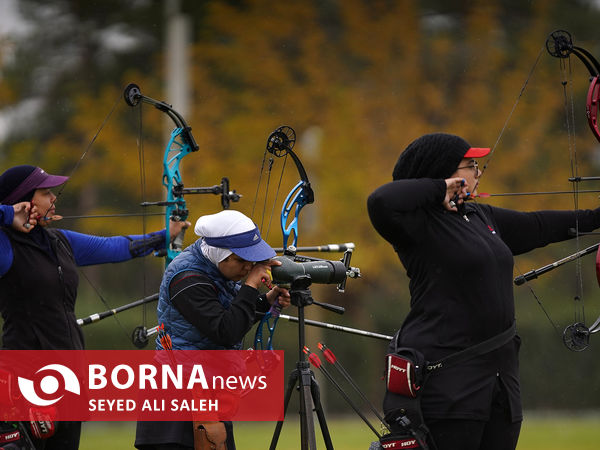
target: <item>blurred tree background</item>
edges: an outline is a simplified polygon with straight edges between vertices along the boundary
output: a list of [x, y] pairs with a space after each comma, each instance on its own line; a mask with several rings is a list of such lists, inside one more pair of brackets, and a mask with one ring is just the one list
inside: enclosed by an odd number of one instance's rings
[[[69, 0], [20, 0], [17, 4], [21, 27], [0, 37], [1, 170], [17, 164], [37, 164], [52, 173], [73, 175], [59, 197], [58, 212], [65, 215], [141, 213], [140, 202], [162, 200], [162, 152], [172, 125], [153, 107], [129, 108], [122, 99], [123, 87], [134, 81], [147, 96], [165, 101], [184, 114], [201, 149], [182, 162], [185, 187], [211, 186], [227, 175], [243, 199], [232, 207], [253, 216], [271, 245], [280, 247], [279, 212], [284, 197], [299, 178], [290, 160], [280, 181], [281, 161], [275, 161], [268, 194], [263, 173], [261, 190], [257, 188], [266, 139], [279, 125], [291, 125], [299, 135], [295, 149], [305, 166], [315, 192], [315, 203], [302, 210], [298, 245], [353, 242], [357, 245], [351, 264], [361, 268], [363, 279], [348, 281], [346, 294], [337, 294], [333, 286], [313, 286], [314, 298], [346, 307], [343, 317], [310, 306], [307, 317], [391, 335], [400, 327], [409, 305], [408, 280], [391, 247], [372, 230], [366, 211], [366, 197], [378, 186], [391, 180], [391, 169], [405, 145], [425, 132], [446, 131], [464, 136], [472, 145], [496, 147], [479, 189], [488, 193], [570, 190], [570, 151], [576, 149], [579, 175], [596, 175], [600, 164], [600, 147], [587, 128], [584, 104], [589, 79], [584, 66], [577, 61], [563, 63], [545, 53], [545, 38], [555, 29], [571, 30], [576, 44], [600, 57], [597, 29], [600, 10], [592, 1], [570, 1], [308, 0], [300, 2], [247, 1]], [[523, 339], [521, 362], [523, 400], [526, 409], [595, 409], [600, 405], [598, 342], [592, 337], [589, 350], [573, 354], [562, 345], [561, 331], [575, 320], [576, 263], [572, 263], [515, 290], [519, 331]], [[77, 316], [112, 308], [156, 292], [164, 266], [162, 260], [149, 258], [120, 264], [83, 268]], [[307, 330], [307, 344], [327, 343], [376, 404], [380, 404], [385, 341], [311, 328]], [[88, 348], [132, 349], [130, 334], [136, 325], [154, 326], [154, 304], [84, 327]], [[162, 228], [164, 219], [152, 216], [97, 219], [65, 219], [58, 226], [88, 233], [135, 234]], [[595, 242], [592, 236], [538, 250], [517, 258], [515, 275], [549, 263]], [[572, 196], [487, 197], [478, 201], [521, 210], [574, 207]], [[590, 255], [581, 261], [587, 325], [600, 315], [600, 298]], [[297, 326], [279, 321], [275, 346], [284, 350], [290, 371], [297, 357]], [[218, 197], [188, 195], [190, 220], [220, 210]], [[181, 105], [167, 97], [176, 70], [189, 81]], [[344, 411], [348, 408], [334, 393], [326, 398], [329, 411]], [[596, 208], [599, 194], [580, 195], [579, 208]], [[189, 42], [176, 48], [167, 37], [178, 28]], [[572, 101], [575, 118], [570, 140], [565, 123]], [[177, 49], [185, 54], [181, 67], [172, 67]], [[526, 80], [528, 84], [512, 116], [513, 107]], [[557, 328], [553, 327], [536, 300], [537, 296]], [[188, 231], [186, 245], [194, 241], [193, 231]], [[271, 211], [279, 184], [275, 213]], [[595, 189], [594, 182], [580, 189]]]

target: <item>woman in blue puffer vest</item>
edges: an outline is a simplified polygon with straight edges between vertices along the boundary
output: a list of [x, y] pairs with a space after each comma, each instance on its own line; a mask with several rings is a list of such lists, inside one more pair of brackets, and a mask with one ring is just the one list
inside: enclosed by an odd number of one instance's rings
[[[219, 213], [200, 217], [195, 226], [195, 232], [200, 238], [172, 261], [165, 272], [160, 288], [157, 312], [159, 324], [164, 324], [164, 332], [170, 336], [173, 350], [212, 350], [241, 349], [243, 337], [255, 323], [257, 312], [266, 312], [276, 300], [283, 308], [290, 304], [289, 291], [276, 286], [261, 296], [258, 290], [263, 284], [270, 285], [271, 281], [270, 267], [281, 263], [270, 259], [277, 254], [261, 237], [258, 228], [248, 217], [238, 211], [226, 210]], [[219, 449], [235, 449], [231, 422], [218, 422], [210, 424], [202, 424], [186, 422], [138, 422], [135, 447], [142, 450], [194, 449], [194, 439], [207, 439]], [[157, 338], [157, 349], [163, 349], [161, 342]]]

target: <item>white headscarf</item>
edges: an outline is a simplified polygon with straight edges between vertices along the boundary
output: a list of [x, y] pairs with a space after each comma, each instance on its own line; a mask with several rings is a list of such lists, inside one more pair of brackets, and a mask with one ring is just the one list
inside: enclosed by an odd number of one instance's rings
[[[208, 237], [213, 238], [227, 236], [245, 232], [255, 229], [256, 226], [250, 218], [246, 217], [243, 213], [233, 210], [225, 210], [215, 214], [202, 216], [197, 221], [194, 228], [195, 234], [201, 237]], [[201, 250], [204, 256], [212, 262], [216, 266], [233, 252], [228, 249], [210, 246], [203, 240], [201, 243]]]

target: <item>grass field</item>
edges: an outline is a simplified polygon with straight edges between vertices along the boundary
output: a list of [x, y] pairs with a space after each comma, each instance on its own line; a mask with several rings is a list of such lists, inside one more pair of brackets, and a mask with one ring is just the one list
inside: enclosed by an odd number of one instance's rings
[[[578, 416], [540, 415], [527, 415], [522, 430], [518, 450], [597, 450], [600, 446], [600, 416], [592, 415]], [[84, 424], [80, 450], [97, 450], [109, 448], [113, 450], [132, 449], [135, 432], [135, 423], [127, 422], [117, 422], [95, 423]], [[343, 419], [328, 419], [328, 424], [335, 449], [344, 450], [367, 450], [375, 435], [359, 419], [354, 417]], [[235, 424], [236, 442], [238, 450], [260, 450], [268, 448], [275, 424], [268, 422], [246, 422]], [[281, 450], [299, 450], [299, 429], [298, 422], [286, 421], [277, 448]], [[324, 448], [317, 423], [318, 448]]]

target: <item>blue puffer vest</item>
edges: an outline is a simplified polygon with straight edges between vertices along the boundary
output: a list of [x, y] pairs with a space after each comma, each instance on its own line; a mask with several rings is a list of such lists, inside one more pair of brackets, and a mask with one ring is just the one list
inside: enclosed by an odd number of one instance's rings
[[[174, 259], [167, 268], [160, 286], [157, 312], [159, 324], [163, 323], [167, 334], [171, 337], [173, 350], [192, 350], [201, 349], [208, 350], [241, 349], [241, 342], [231, 347], [226, 347], [215, 344], [182, 316], [170, 301], [169, 288], [170, 282], [178, 273], [191, 270], [200, 272], [208, 276], [217, 290], [217, 295], [220, 302], [227, 310], [230, 306], [232, 301], [237, 294], [241, 286], [239, 283], [226, 279], [214, 264], [204, 257], [200, 249], [201, 239], [199, 239]], [[163, 349], [157, 337], [156, 344], [156, 349]]]

